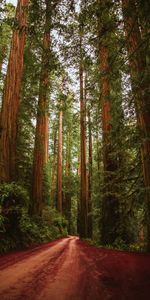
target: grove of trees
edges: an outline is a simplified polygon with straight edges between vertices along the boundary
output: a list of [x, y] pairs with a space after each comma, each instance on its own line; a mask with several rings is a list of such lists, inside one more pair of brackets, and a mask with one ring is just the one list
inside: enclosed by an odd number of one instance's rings
[[96, 244], [123, 249], [149, 251], [150, 247], [150, 86], [149, 82], [150, 68], [150, 34], [149, 3], [145, 0], [29, 0], [18, 0], [17, 8], [3, 0], [0, 4], [0, 157], [0, 236], [2, 243], [0, 251], [4, 252], [14, 248], [45, 241], [69, 234], [78, 234], [81, 238], [93, 240]]

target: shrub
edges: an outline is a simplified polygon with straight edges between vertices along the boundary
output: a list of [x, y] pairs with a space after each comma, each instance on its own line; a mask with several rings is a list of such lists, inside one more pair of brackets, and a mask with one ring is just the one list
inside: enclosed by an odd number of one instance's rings
[[28, 195], [26, 191], [23, 187], [13, 183], [10, 184], [6, 184], [0, 185], [0, 237], [1, 241], [0, 250], [1, 253], [7, 252], [14, 249], [19, 249], [33, 245], [38, 244], [52, 240], [67, 235], [67, 221], [56, 210], [51, 208], [48, 206], [44, 208], [42, 217], [30, 217], [28, 213], [28, 207], [29, 199]]
[[20, 206], [27, 206], [29, 202], [29, 197], [27, 191], [21, 186], [13, 182], [12, 183], [8, 183], [0, 184], [0, 203], [2, 206], [3, 207], [7, 207], [19, 205]]

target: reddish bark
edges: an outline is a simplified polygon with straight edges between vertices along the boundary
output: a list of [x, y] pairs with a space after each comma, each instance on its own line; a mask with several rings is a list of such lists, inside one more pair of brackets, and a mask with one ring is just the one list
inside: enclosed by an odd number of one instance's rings
[[16, 11], [16, 21], [18, 25], [13, 32], [11, 47], [8, 66], [5, 84], [4, 88], [4, 92], [2, 104], [1, 118], [1, 122], [0, 151], [0, 181], [10, 181], [15, 180], [16, 174], [16, 151], [17, 129], [17, 121], [20, 102], [20, 93], [22, 74], [23, 74], [24, 50], [26, 37], [27, 19], [27, 11], [29, 0], [19, 0]]
[[[118, 236], [119, 230], [119, 200], [116, 195], [116, 191], [114, 186], [115, 176], [117, 169], [118, 169], [116, 156], [113, 152], [112, 127], [112, 122], [113, 118], [112, 113], [112, 104], [110, 94], [109, 61], [111, 54], [111, 50], [109, 44], [109, 36], [107, 20], [110, 18], [110, 13], [109, 9], [104, 0], [97, 0], [98, 5], [100, 13], [98, 22], [99, 28], [99, 45], [100, 77], [100, 90], [101, 94], [100, 101], [101, 99], [102, 117], [103, 146], [103, 160], [104, 182], [102, 205], [101, 228], [101, 242], [104, 244], [113, 244], [115, 240]], [[112, 1], [108, 1], [107, 0], [108, 4]]]
[[51, 190], [51, 194], [50, 196], [52, 203], [55, 203], [56, 186], [57, 178], [57, 157], [56, 150], [57, 134], [57, 130], [55, 130], [54, 133], [54, 139], [53, 144], [54, 142], [53, 150], [54, 148], [53, 152], [53, 156], [52, 169]]
[[81, 167], [80, 154], [78, 154], [78, 161], [77, 174], [80, 178], [81, 175]]
[[66, 190], [64, 196], [63, 208], [63, 212], [65, 216], [68, 221], [68, 233], [71, 234], [71, 191], [70, 193], [71, 186], [71, 182], [70, 178], [71, 174], [71, 132], [69, 129], [67, 136], [67, 141], [66, 158], [65, 174], [66, 180]]
[[134, 97], [138, 129], [139, 127], [140, 136], [142, 145], [141, 146], [141, 157], [143, 169], [144, 182], [146, 190], [146, 198], [148, 209], [148, 221], [147, 219], [148, 227], [148, 247], [150, 250], [150, 124], [150, 115], [148, 90], [149, 88], [149, 80], [147, 79], [146, 60], [145, 53], [142, 46], [142, 42], [141, 35], [139, 27], [137, 15], [135, 1], [122, 0], [122, 5], [124, 20], [124, 25], [125, 29], [127, 46], [129, 57], [130, 70], [132, 87]]
[[50, 1], [46, 0], [46, 11], [45, 30], [43, 40], [43, 51], [42, 62], [40, 82], [39, 93], [38, 109], [37, 114], [37, 120], [36, 129], [35, 142], [33, 164], [33, 174], [32, 197], [32, 203], [31, 214], [41, 215], [44, 201], [43, 197], [44, 191], [44, 172], [48, 159], [48, 106], [49, 102], [48, 97], [49, 86], [50, 82], [49, 78], [50, 70], [49, 72], [50, 57], [49, 53], [51, 44], [50, 37], [51, 23], [50, 19], [51, 9]]
[[86, 181], [87, 177], [86, 172], [86, 125], [85, 121], [86, 113], [86, 106], [84, 96], [83, 77], [84, 68], [83, 67], [83, 63], [82, 44], [82, 32], [80, 32], [80, 71], [79, 69], [80, 77], [80, 129], [81, 157], [81, 177], [80, 175], [81, 180], [80, 199], [80, 220], [79, 224], [80, 236], [82, 237], [86, 237], [87, 235], [87, 213], [88, 209], [87, 204], [87, 195], [86, 190], [87, 186]]
[[101, 87], [102, 119], [103, 141], [103, 154], [104, 176], [104, 192], [102, 204], [102, 221], [101, 240], [103, 244], [110, 244], [114, 242], [118, 235], [117, 230], [118, 232], [119, 226], [119, 202], [116, 196], [115, 197], [115, 192], [113, 188], [114, 173], [117, 169], [117, 163], [116, 158], [112, 156], [113, 150], [112, 144], [113, 142], [111, 137], [112, 127], [111, 123], [112, 119], [111, 110], [110, 87], [109, 78], [109, 64], [108, 60], [109, 56], [109, 48], [105, 45], [100, 45], [100, 63], [101, 83]]
[[57, 171], [57, 208], [60, 213], [62, 213], [62, 123], [63, 113], [61, 109], [59, 112], [59, 121], [58, 138], [58, 154]]
[[88, 111], [88, 116], [89, 132], [89, 164], [88, 181], [88, 237], [91, 238], [92, 238], [92, 233], [93, 229], [92, 222], [92, 161], [93, 163], [92, 154], [92, 130], [91, 125], [90, 108]]

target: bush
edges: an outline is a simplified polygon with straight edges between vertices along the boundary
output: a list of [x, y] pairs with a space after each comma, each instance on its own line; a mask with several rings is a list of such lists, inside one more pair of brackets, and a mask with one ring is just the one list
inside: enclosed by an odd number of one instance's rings
[[127, 244], [126, 243], [124, 240], [119, 237], [117, 238], [116, 239], [114, 243], [113, 242], [113, 246], [115, 249], [124, 250], [128, 250], [129, 249], [129, 245]]
[[129, 248], [130, 251], [133, 252], [146, 252], [147, 246], [148, 245], [144, 244], [134, 243], [135, 244], [131, 244]]
[[67, 221], [56, 210], [49, 207], [48, 206], [44, 208], [42, 217], [35, 217], [31, 218], [28, 213], [28, 209], [29, 199], [27, 192], [24, 188], [14, 183], [6, 184], [0, 185], [0, 237], [1, 241], [0, 250], [1, 253], [7, 252], [14, 249], [19, 249], [44, 242], [47, 242], [54, 239], [67, 235]]
[[[50, 229], [52, 233], [53, 236], [55, 231], [57, 232], [58, 230], [57, 237], [58, 235], [62, 236], [66, 236], [68, 234], [67, 229], [68, 225], [68, 221], [66, 220], [64, 216], [63, 216], [55, 209], [48, 206], [46, 206], [43, 211], [42, 218], [45, 225], [49, 226]], [[54, 237], [55, 239], [55, 236]]]
[[29, 203], [29, 197], [27, 191], [21, 186], [13, 182], [12, 183], [8, 183], [0, 184], [0, 203], [2, 206], [3, 207], [7, 207], [19, 205], [20, 206], [27, 206]]
[[0, 232], [1, 238], [5, 239], [5, 236], [13, 237], [16, 233], [18, 230], [19, 225], [19, 221], [22, 215], [22, 211], [23, 207], [27, 207], [29, 202], [29, 198], [27, 193], [25, 189], [21, 186], [16, 184], [17, 183], [12, 183], [8, 184], [6, 183], [0, 185]]
[[24, 246], [28, 246], [30, 244], [37, 244], [42, 242], [46, 242], [63, 236], [67, 236], [67, 232], [66, 227], [67, 229], [67, 223], [65, 219], [55, 210], [50, 208], [51, 207], [47, 207], [43, 210], [43, 214], [42, 217], [36, 217], [30, 218], [26, 211], [24, 211], [20, 220], [20, 226], [19, 226], [21, 233], [22, 238], [22, 242]]

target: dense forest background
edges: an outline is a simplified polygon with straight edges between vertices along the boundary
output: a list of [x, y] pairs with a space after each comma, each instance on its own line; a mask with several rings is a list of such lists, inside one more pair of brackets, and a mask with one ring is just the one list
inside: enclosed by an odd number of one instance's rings
[[97, 244], [116, 248], [142, 251], [150, 249], [150, 89], [149, 85], [150, 71], [150, 36], [149, 1], [143, 0], [79, 0], [18, 0], [17, 8], [3, 0], [0, 3], [0, 103], [1, 107], [0, 122], [0, 226], [1, 252], [51, 240], [70, 233], [91, 240]]

